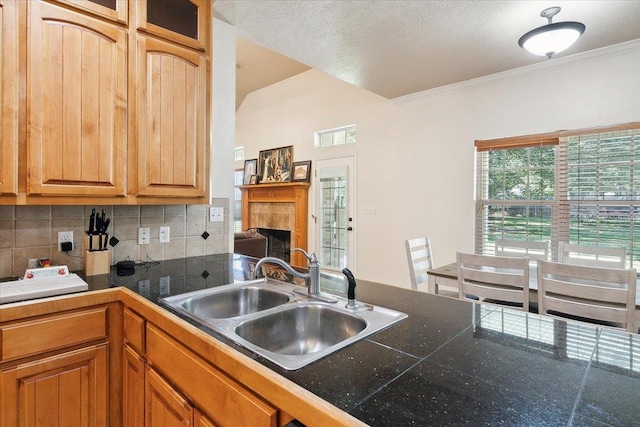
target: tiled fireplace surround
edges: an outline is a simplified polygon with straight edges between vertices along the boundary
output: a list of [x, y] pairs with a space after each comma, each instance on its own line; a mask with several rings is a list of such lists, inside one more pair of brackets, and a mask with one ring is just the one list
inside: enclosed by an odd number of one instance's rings
[[[111, 265], [128, 258], [135, 261], [164, 260], [229, 252], [229, 199], [212, 199], [211, 206], [224, 207], [224, 222], [209, 222], [208, 217], [209, 212], [208, 205], [88, 206], [0, 206], [0, 278], [23, 276], [29, 258], [49, 258], [52, 265], [68, 265], [71, 270], [82, 270], [83, 236], [87, 229], [92, 207], [100, 213], [103, 208], [111, 221], [108, 232], [120, 241], [112, 248]], [[59, 231], [74, 231], [74, 250], [68, 254], [58, 251], [57, 236]], [[137, 245], [138, 227], [150, 227], [150, 245]], [[158, 239], [160, 226], [170, 226], [170, 242], [161, 244]], [[205, 230], [209, 235], [206, 240], [201, 236]]]
[[[294, 230], [295, 224], [295, 203], [268, 203], [253, 203], [249, 215], [250, 225], [257, 227], [268, 228], [282, 230]], [[292, 235], [291, 247], [295, 247], [295, 235]]]

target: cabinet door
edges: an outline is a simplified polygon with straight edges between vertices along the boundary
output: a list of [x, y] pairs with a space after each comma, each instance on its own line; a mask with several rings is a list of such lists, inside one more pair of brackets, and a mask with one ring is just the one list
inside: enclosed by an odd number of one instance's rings
[[144, 425], [144, 391], [145, 387], [144, 378], [144, 360], [129, 347], [125, 346], [123, 354], [123, 391], [122, 395], [123, 409], [123, 427], [139, 427]]
[[193, 420], [193, 407], [177, 392], [156, 372], [147, 366], [145, 374], [145, 427], [167, 427], [190, 426]]
[[171, 41], [207, 52], [210, 36], [210, 9], [212, 2], [208, 0], [166, 0], [161, 2], [145, 0], [138, 0], [134, 2], [136, 9], [136, 22], [137, 28], [147, 33], [155, 35]]
[[208, 187], [206, 182], [207, 148], [206, 116], [208, 109], [207, 61], [206, 57], [191, 50], [145, 36], [138, 36], [137, 92], [138, 122], [137, 154], [138, 158], [138, 196], [203, 197]]
[[0, 408], [2, 415], [0, 419], [0, 426], [108, 426], [107, 401], [107, 345], [103, 344], [26, 363], [0, 371]]
[[55, 5], [35, 1], [28, 3], [29, 14], [28, 41], [28, 135], [27, 194], [51, 195], [116, 196], [125, 194], [124, 150], [126, 142], [126, 107], [127, 97], [126, 84], [127, 72], [126, 51], [127, 35], [125, 31], [107, 23]]
[[0, 195], [6, 194], [13, 195], [17, 194], [17, 171], [18, 163], [17, 159], [18, 149], [18, 113], [19, 105], [18, 96], [19, 78], [18, 59], [18, 22], [17, 3], [13, 0], [0, 0], [0, 105], [2, 109], [0, 115]]
[[194, 427], [217, 427], [217, 424], [216, 424], [199, 411], [200, 410], [195, 409], [194, 412]]

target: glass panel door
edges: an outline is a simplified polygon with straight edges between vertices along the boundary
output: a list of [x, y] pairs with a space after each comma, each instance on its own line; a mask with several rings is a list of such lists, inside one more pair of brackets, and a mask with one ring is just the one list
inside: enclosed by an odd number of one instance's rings
[[352, 194], [351, 190], [353, 162], [352, 158], [337, 159], [318, 161], [316, 181], [317, 195], [318, 238], [317, 243], [318, 248], [317, 253], [320, 262], [323, 269], [335, 270], [340, 271], [346, 267], [354, 270], [353, 241], [353, 216], [351, 212], [350, 205]]

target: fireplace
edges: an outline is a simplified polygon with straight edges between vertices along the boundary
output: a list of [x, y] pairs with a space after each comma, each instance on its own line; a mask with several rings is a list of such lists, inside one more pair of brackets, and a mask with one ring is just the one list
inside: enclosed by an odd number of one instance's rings
[[301, 248], [308, 251], [307, 233], [308, 229], [308, 190], [311, 183], [294, 182], [292, 183], [281, 183], [250, 185], [242, 186], [242, 229], [258, 228], [262, 229], [285, 230], [290, 230], [289, 247], [287, 254], [290, 258], [290, 264], [299, 267], [307, 267], [307, 260], [301, 252], [289, 253], [290, 248]]
[[257, 228], [257, 232], [267, 237], [267, 256], [280, 258], [281, 259], [288, 263], [290, 262], [291, 236], [291, 231], [266, 228]]

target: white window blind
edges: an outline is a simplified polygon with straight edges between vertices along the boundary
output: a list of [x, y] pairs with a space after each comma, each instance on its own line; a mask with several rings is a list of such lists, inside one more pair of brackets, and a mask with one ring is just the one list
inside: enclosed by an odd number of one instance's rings
[[541, 144], [536, 146], [526, 145], [519, 145], [514, 148], [493, 148], [479, 152], [477, 157], [476, 226], [476, 253], [494, 254], [494, 243], [496, 239], [529, 240], [551, 240], [551, 221], [554, 202], [555, 172], [555, 155], [556, 145]]
[[234, 180], [235, 184], [234, 193], [234, 232], [242, 232], [242, 193], [239, 187], [243, 185], [244, 173], [244, 169], [238, 169], [234, 171]]
[[565, 138], [558, 151], [559, 163], [562, 167], [562, 173], [558, 175], [558, 202], [557, 234], [566, 241], [573, 243], [603, 246], [625, 246], [634, 267], [640, 260], [640, 180], [640, 130], [634, 130], [581, 135]]
[[501, 238], [520, 240], [551, 240], [553, 260], [557, 257], [557, 245], [559, 241], [608, 247], [623, 246], [627, 248], [630, 266], [640, 268], [640, 126], [631, 129], [594, 131], [590, 133], [578, 131], [573, 136], [567, 131], [554, 139], [549, 137], [536, 141], [537, 137], [484, 141], [477, 141], [476, 192], [476, 253], [494, 254], [494, 241]]

